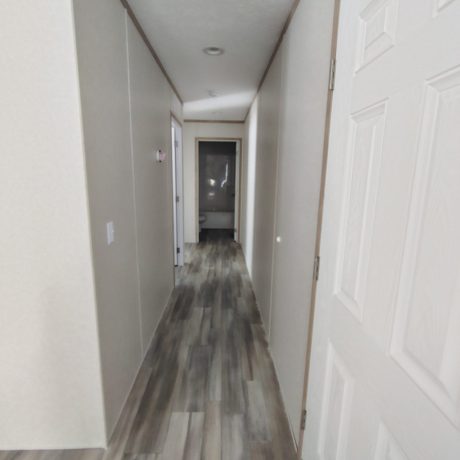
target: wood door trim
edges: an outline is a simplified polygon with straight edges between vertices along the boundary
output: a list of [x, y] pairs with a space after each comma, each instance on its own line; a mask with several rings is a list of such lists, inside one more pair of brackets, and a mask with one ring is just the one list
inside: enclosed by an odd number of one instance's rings
[[196, 217], [195, 233], [197, 242], [199, 242], [199, 142], [213, 142], [211, 141], [226, 142], [224, 141], [239, 143], [239, 154], [240, 156], [238, 172], [239, 177], [238, 184], [238, 226], [237, 230], [238, 234], [238, 242], [240, 242], [241, 214], [241, 208], [242, 198], [241, 194], [242, 186], [242, 174], [243, 152], [243, 139], [240, 137], [195, 137], [195, 219]]
[[171, 88], [176, 95], [182, 105], [183, 101], [178, 91], [167, 72], [153, 46], [147, 36], [136, 16], [134, 12], [128, 2], [128, 0], [120, 0], [121, 3], [126, 10], [128, 15], [132, 21], [142, 39], [149, 50], [152, 56], [156, 62], [164, 76], [168, 82]]
[[[320, 256], [322, 221], [323, 223], [324, 200], [328, 156], [329, 150], [329, 142], [331, 118], [333, 98], [333, 90], [329, 89], [327, 100], [327, 109], [325, 121], [324, 133], [322, 167], [319, 203], [317, 218], [317, 226], [315, 248], [315, 259]], [[301, 411], [306, 410], [306, 406], [308, 394], [308, 388], [312, 348], [312, 343], [316, 304], [317, 280], [313, 277], [310, 302], [310, 313], [307, 336], [307, 344], [304, 379], [303, 392]], [[335, 0], [333, 22], [333, 26], [331, 44], [331, 62], [336, 59], [338, 30], [340, 7], [341, 0]], [[297, 454], [298, 460], [301, 460], [304, 436], [304, 430], [299, 426], [299, 440]]]

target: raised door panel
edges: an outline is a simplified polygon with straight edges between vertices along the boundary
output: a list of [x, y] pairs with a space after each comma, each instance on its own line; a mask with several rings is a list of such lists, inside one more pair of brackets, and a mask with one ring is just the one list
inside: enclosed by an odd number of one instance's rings
[[418, 149], [418, 160], [415, 174], [401, 275], [391, 352], [395, 359], [403, 368], [456, 425], [460, 427], [460, 362], [457, 357], [460, 346], [460, 260], [460, 215], [458, 211], [460, 192], [460, 157], [458, 147], [460, 143], [460, 67], [427, 82]]
[[379, 429], [376, 448], [375, 460], [409, 460], [405, 454], [402, 450], [398, 442], [396, 441], [387, 428], [383, 423], [381, 423]]
[[346, 458], [346, 453], [353, 395], [353, 380], [345, 365], [336, 352], [331, 344], [329, 344], [325, 381], [325, 390], [323, 398], [322, 409], [320, 439], [320, 449], [319, 453], [321, 460], [340, 460]]
[[372, 62], [395, 45], [398, 14], [398, 0], [373, 0], [365, 9], [361, 14], [359, 20], [359, 35], [358, 42], [356, 70], [359, 70]]
[[372, 237], [372, 232], [378, 188], [385, 120], [386, 103], [382, 102], [352, 115], [350, 123], [350, 137], [347, 158], [347, 173], [340, 234], [340, 244], [337, 273], [336, 292], [340, 300], [360, 322], [363, 318], [363, 310], [367, 273]]
[[458, 0], [435, 0], [435, 13], [439, 13], [439, 12], [450, 4]]

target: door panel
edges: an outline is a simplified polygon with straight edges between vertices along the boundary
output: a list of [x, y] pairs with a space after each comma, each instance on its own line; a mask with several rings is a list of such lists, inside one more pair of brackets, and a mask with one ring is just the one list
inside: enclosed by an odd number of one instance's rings
[[425, 94], [413, 189], [409, 212], [409, 220], [405, 243], [400, 280], [396, 303], [396, 320], [391, 346], [391, 353], [394, 358], [452, 421], [460, 428], [460, 368], [458, 354], [460, 347], [460, 282], [460, 242], [459, 238], [460, 216], [458, 205], [460, 194], [460, 67], [426, 82], [424, 90]]
[[303, 455], [305, 459], [452, 460], [460, 458], [460, 206], [460, 0], [349, 0], [342, 2], [339, 24], [336, 83], [333, 104], [321, 250], [321, 270], [318, 291], [307, 407], [308, 413]]

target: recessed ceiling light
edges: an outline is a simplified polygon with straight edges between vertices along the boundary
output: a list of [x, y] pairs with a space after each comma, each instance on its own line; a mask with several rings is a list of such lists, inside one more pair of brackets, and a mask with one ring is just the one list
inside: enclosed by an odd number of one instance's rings
[[213, 56], [223, 55], [224, 51], [222, 48], [213, 46], [211, 46], [203, 49], [203, 52], [208, 55]]

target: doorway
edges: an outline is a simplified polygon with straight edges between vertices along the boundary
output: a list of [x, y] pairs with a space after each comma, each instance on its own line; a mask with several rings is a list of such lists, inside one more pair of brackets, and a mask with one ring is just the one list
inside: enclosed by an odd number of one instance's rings
[[183, 169], [182, 146], [182, 126], [174, 116], [171, 116], [172, 155], [172, 172], [173, 194], [173, 214], [174, 236], [174, 266], [182, 266], [184, 263], [184, 221], [183, 198]]
[[238, 139], [197, 139], [197, 241], [201, 242], [212, 240], [233, 240], [238, 241], [239, 213], [239, 194], [240, 147], [241, 141]]

